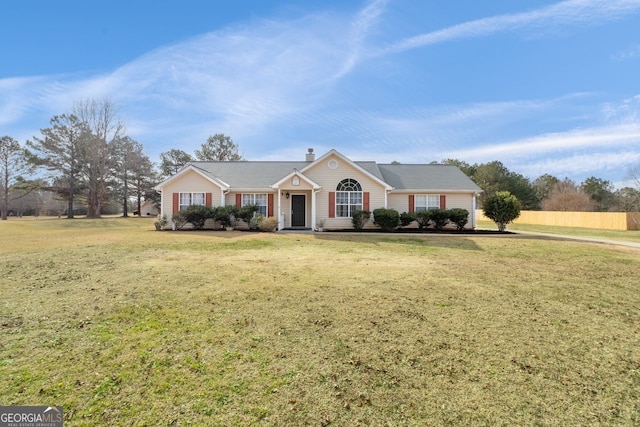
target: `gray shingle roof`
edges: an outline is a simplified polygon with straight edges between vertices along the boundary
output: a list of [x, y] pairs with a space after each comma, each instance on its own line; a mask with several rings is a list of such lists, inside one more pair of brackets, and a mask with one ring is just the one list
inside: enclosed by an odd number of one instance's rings
[[251, 189], [249, 188], [263, 189], [268, 188], [295, 169], [301, 169], [309, 164], [304, 161], [234, 161], [210, 162], [203, 162], [193, 161], [192, 165], [202, 170], [210, 176], [221, 180], [234, 188]]
[[[479, 187], [468, 178], [460, 169], [453, 165], [423, 164], [378, 164], [372, 161], [353, 162], [372, 175], [387, 183], [397, 190], [468, 191], [482, 191]], [[295, 169], [300, 170], [309, 165], [307, 161], [246, 161], [202, 162], [196, 161], [191, 164], [213, 178], [217, 178], [234, 188], [251, 189], [266, 189], [290, 173]]]
[[398, 190], [416, 190], [420, 189], [458, 191], [482, 191], [479, 187], [457, 167], [453, 165], [429, 164], [379, 164], [378, 166], [385, 181]]

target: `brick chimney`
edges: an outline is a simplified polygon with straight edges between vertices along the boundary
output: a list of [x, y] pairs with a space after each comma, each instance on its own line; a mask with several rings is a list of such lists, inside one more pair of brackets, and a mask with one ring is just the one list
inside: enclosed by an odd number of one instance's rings
[[306, 161], [309, 162], [313, 162], [315, 159], [314, 149], [312, 148], [308, 148], [308, 151], [306, 155]]

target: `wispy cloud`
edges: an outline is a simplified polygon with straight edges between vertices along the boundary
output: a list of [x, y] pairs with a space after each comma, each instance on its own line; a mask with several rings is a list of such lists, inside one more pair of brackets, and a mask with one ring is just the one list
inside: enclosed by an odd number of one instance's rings
[[553, 5], [523, 13], [507, 14], [475, 20], [427, 33], [407, 38], [386, 47], [380, 53], [385, 54], [399, 52], [458, 39], [485, 36], [497, 33], [519, 30], [534, 30], [538, 36], [543, 30], [565, 30], [569, 27], [578, 27], [601, 24], [607, 21], [618, 19], [640, 9], [640, 0], [567, 0]]
[[[251, 159], [299, 158], [307, 146], [321, 150], [335, 148], [354, 158], [408, 163], [438, 160], [451, 157], [471, 162], [503, 160], [534, 174], [538, 167], [556, 168], [545, 172], [556, 173], [580, 166], [609, 167], [640, 142], [640, 96], [618, 102], [598, 103], [593, 93], [574, 93], [542, 99], [521, 99], [493, 102], [470, 102], [444, 105], [421, 101], [413, 84], [431, 71], [414, 54], [402, 57], [410, 64], [406, 69], [395, 53], [455, 40], [518, 31], [528, 36], [582, 28], [618, 19], [640, 10], [640, 0], [569, 0], [527, 12], [495, 16], [466, 22], [380, 46], [381, 41], [392, 37], [380, 30], [390, 8], [389, 0], [374, 0], [363, 3], [361, 9], [345, 13], [333, 11], [308, 14], [297, 19], [255, 19], [248, 25], [226, 27], [173, 45], [163, 46], [109, 72], [98, 75], [85, 73], [0, 80], [0, 123], [4, 132], [20, 139], [31, 138], [52, 116], [69, 110], [76, 99], [110, 96], [120, 105], [129, 134], [144, 144], [152, 156], [177, 146], [190, 152], [215, 132], [229, 133]], [[387, 103], [386, 94], [394, 96], [395, 103]], [[399, 73], [386, 76], [390, 67]], [[409, 29], [422, 24], [413, 22]], [[557, 160], [544, 159], [548, 154]]]
[[[33, 78], [0, 80], [0, 124], [10, 124], [33, 119], [34, 108], [42, 108], [42, 118], [68, 111], [75, 100], [89, 97], [98, 98], [111, 95], [133, 123], [129, 130], [164, 132], [178, 139], [193, 141], [195, 135], [202, 142], [213, 129], [230, 134], [237, 138], [259, 134], [264, 127], [291, 120], [314, 108], [332, 83], [348, 73], [358, 60], [360, 47], [368, 31], [382, 11], [385, 1], [377, 0], [368, 5], [350, 21], [349, 17], [332, 14], [314, 14], [290, 21], [267, 20], [252, 22], [252, 26], [227, 28], [200, 36], [175, 45], [159, 48], [107, 74], [90, 76], [76, 75], [45, 76]], [[163, 124], [164, 130], [160, 131], [158, 124]], [[179, 133], [188, 128], [189, 132]]]
[[451, 152], [454, 157], [462, 155], [473, 162], [477, 159], [498, 158], [529, 157], [534, 153], [539, 154], [548, 154], [556, 152], [569, 150], [573, 151], [577, 150], [597, 147], [628, 146], [634, 145], [640, 142], [640, 124], [629, 124], [625, 125], [572, 130], [564, 132], [550, 133], [540, 135], [506, 143], [495, 143], [477, 148]]
[[341, 67], [336, 74], [332, 76], [332, 79], [338, 79], [351, 72], [358, 62], [366, 49], [364, 43], [372, 27], [377, 23], [383, 12], [388, 0], [374, 0], [364, 8], [358, 12], [355, 18], [351, 23], [347, 43], [348, 54], [345, 59]]
[[640, 57], [640, 44], [638, 44], [629, 48], [625, 50], [620, 51], [612, 55], [611, 59], [615, 61], [624, 61], [634, 59]]

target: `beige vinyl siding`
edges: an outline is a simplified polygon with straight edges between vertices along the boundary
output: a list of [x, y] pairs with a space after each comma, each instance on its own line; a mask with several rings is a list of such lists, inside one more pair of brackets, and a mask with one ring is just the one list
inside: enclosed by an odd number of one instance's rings
[[[329, 229], [352, 228], [351, 218], [328, 218], [329, 208], [329, 192], [334, 192], [339, 182], [344, 179], [349, 178], [357, 180], [362, 187], [363, 192], [369, 192], [369, 206], [370, 210], [385, 206], [385, 188], [377, 181], [369, 177], [369, 175], [360, 171], [348, 163], [336, 156], [331, 155], [319, 163], [304, 172], [306, 176], [321, 186], [322, 190], [316, 194], [316, 221], [324, 220], [324, 227]], [[331, 169], [327, 166], [331, 160], [337, 161], [338, 165], [336, 169]]]
[[162, 188], [162, 214], [166, 214], [169, 220], [173, 214], [173, 193], [189, 192], [193, 192], [212, 193], [212, 205], [217, 206], [221, 205], [221, 188], [194, 171], [188, 171]]

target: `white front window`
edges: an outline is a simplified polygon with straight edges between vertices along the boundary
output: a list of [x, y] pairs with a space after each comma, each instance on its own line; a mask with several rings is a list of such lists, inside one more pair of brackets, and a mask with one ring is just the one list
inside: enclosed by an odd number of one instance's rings
[[335, 203], [336, 213], [336, 217], [351, 217], [354, 211], [363, 209], [363, 194], [361, 185], [356, 180], [350, 179], [345, 179], [339, 183], [336, 189], [336, 198]]
[[251, 205], [256, 205], [258, 208], [257, 212], [263, 215], [263, 216], [267, 216], [267, 209], [268, 201], [267, 194], [242, 194], [242, 206]]
[[415, 212], [426, 210], [440, 209], [440, 196], [436, 194], [426, 194], [424, 195], [415, 195]]
[[201, 193], [179, 193], [179, 210], [185, 210], [191, 205], [205, 205], [205, 193]]

